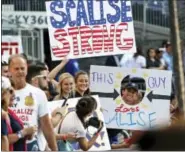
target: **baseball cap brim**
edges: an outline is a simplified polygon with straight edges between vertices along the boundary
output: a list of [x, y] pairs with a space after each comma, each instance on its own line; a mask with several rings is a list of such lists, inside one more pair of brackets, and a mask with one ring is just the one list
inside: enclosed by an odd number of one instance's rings
[[133, 89], [137, 91], [138, 91], [138, 89], [137, 85], [136, 85], [132, 83], [129, 83], [123, 87], [126, 89]]

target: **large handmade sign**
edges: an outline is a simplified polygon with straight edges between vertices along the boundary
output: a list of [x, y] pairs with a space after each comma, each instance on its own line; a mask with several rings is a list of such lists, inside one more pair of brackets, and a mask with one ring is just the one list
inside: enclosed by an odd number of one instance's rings
[[1, 49], [2, 60], [7, 62], [10, 56], [14, 54], [18, 54], [23, 53], [22, 44], [21, 37], [19, 36], [14, 36], [8, 35], [10, 36], [2, 36]]
[[[104, 126], [101, 132], [100, 131], [100, 136], [98, 138], [95, 143], [89, 151], [100, 151], [111, 150], [110, 145], [106, 128], [105, 123]], [[92, 116], [96, 116], [97, 117], [104, 122], [104, 118], [103, 114], [100, 109], [101, 109], [100, 101], [98, 96], [93, 96], [96, 100], [98, 105], [96, 110], [93, 114]], [[68, 111], [74, 111], [77, 103], [80, 98], [74, 98], [72, 99], [68, 99], [66, 103], [65, 104], [68, 104]], [[52, 112], [55, 108], [60, 107], [64, 104], [64, 102], [63, 100], [59, 101], [56, 101], [48, 102], [49, 111]], [[93, 135], [96, 131], [97, 130], [92, 127], [89, 127], [86, 136], [86, 137], [89, 141], [91, 139]], [[78, 143], [74, 143], [76, 144], [72, 144], [74, 150], [80, 150], [79, 145]]]
[[131, 2], [127, 0], [63, 0], [58, 0], [56, 1], [46, 2], [46, 7], [48, 19], [48, 24], [50, 41], [51, 49], [52, 60], [60, 60], [66, 56], [69, 58], [81, 58], [97, 56], [113, 55], [118, 54], [128, 53], [132, 53], [136, 52], [135, 39], [131, 6]]
[[168, 71], [157, 70], [137, 69], [130, 69], [115, 67], [91, 66], [90, 75], [90, 87], [91, 91], [95, 94], [99, 94], [102, 107], [104, 110], [104, 114], [105, 122], [108, 128], [118, 128], [134, 130], [143, 130], [161, 127], [161, 125], [169, 125], [170, 119], [170, 100], [171, 88], [172, 72]]

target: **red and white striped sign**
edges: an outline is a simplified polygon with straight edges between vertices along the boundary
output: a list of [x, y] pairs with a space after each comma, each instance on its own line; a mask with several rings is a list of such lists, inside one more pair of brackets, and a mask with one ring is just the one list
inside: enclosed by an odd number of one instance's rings
[[18, 54], [23, 53], [22, 44], [21, 37], [19, 36], [2, 36], [1, 48], [1, 52], [2, 60], [8, 62], [9, 57], [14, 54]]
[[132, 53], [136, 52], [135, 39], [133, 23], [132, 15], [131, 10], [131, 5], [130, 1], [121, 0], [117, 2], [110, 0], [105, 1], [101, 0], [97, 1], [91, 0], [73, 1], [68, 0], [64, 1], [56, 1], [46, 2], [46, 8], [48, 17], [48, 21], [50, 40], [52, 60], [60, 60], [68, 55], [68, 58], [81, 58], [97, 56], [114, 55], [119, 54]]

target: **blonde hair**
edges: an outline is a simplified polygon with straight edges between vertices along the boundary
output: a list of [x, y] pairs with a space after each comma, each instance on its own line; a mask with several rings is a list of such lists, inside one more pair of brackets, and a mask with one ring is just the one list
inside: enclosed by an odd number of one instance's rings
[[60, 99], [61, 96], [63, 92], [62, 88], [62, 84], [64, 80], [68, 78], [72, 78], [73, 80], [74, 85], [73, 86], [72, 91], [76, 90], [75, 89], [75, 84], [74, 77], [69, 73], [64, 73], [60, 75], [59, 79], [58, 88], [57, 88], [59, 95], [55, 98]]

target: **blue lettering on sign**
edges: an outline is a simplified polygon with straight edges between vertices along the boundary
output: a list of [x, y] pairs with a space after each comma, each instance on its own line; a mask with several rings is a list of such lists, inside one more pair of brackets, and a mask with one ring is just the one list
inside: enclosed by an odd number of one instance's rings
[[166, 85], [166, 77], [149, 77], [148, 80], [148, 86], [151, 88], [156, 88], [163, 87], [165, 89], [166, 88], [165, 83]]
[[92, 74], [92, 82], [95, 83], [104, 83], [113, 84], [113, 73], [107, 73], [109, 74], [105, 73], [94, 72], [90, 73]]
[[105, 24], [106, 23], [106, 19], [104, 18], [104, 14], [103, 1], [100, 0], [99, 3], [100, 1], [100, 19], [99, 20], [95, 20], [94, 16], [94, 12], [93, 9], [94, 11], [93, 2], [92, 0], [87, 0], [88, 4], [88, 12], [90, 23], [90, 25], [94, 25]]
[[[139, 117], [139, 120], [137, 120], [137, 124], [141, 126], [146, 126], [146, 124], [145, 121], [143, 119], [142, 115], [145, 115], [145, 113], [144, 112], [140, 112], [138, 116]], [[140, 121], [139, 120], [140, 120]], [[141, 123], [142, 122], [142, 123]]]
[[120, 1], [118, 0], [110, 0], [108, 1], [110, 6], [114, 9], [115, 9], [116, 13], [115, 15], [107, 14], [107, 16], [108, 22], [113, 23], [115, 23], [119, 21], [120, 19], [121, 14], [120, 13], [121, 10], [120, 10], [119, 6], [118, 6], [113, 3], [117, 3]]
[[[135, 126], [146, 127], [153, 128], [155, 126], [156, 118], [156, 112], [150, 113], [148, 114], [143, 111], [133, 113], [135, 112], [122, 113], [119, 112], [115, 113], [115, 114], [112, 118], [108, 118], [110, 119], [104, 123], [106, 124], [110, 124], [114, 122], [116, 122], [116, 124], [118, 127], [127, 126]], [[130, 119], [125, 119], [125, 120], [122, 118], [128, 118]], [[144, 118], [148, 118], [148, 120], [147, 120]], [[135, 119], [137, 118], [137, 120]], [[137, 114], [137, 117], [136, 116]]]
[[154, 127], [152, 126], [154, 126], [152, 122], [155, 122], [156, 120], [156, 112], [152, 112], [154, 113], [150, 113], [149, 116], [149, 127], [152, 128]]
[[54, 20], [56, 19], [52, 16], [50, 18], [51, 23], [54, 28], [64, 28], [67, 23], [68, 19], [67, 15], [63, 12], [61, 11], [57, 11], [56, 8], [63, 8], [63, 2], [61, 1], [53, 1], [52, 3], [51, 1], [50, 8], [51, 12], [55, 14], [60, 16], [62, 20], [56, 21], [58, 20]]
[[78, 0], [78, 4], [77, 15], [77, 26], [80, 26], [81, 25], [81, 21], [83, 18], [85, 25], [89, 25], [89, 23], [87, 18], [86, 9], [85, 11], [84, 1], [82, 0]]
[[[130, 22], [133, 20], [132, 17], [128, 17], [126, 13], [131, 12], [131, 6], [126, 3], [126, 0], [100, 0], [96, 1], [92, 0], [77, 0], [79, 1], [72, 0], [60, 1], [56, 0], [58, 1], [52, 1], [50, 4], [50, 10], [55, 16], [50, 16], [50, 20], [51, 24], [54, 28], [63, 28], [67, 25], [71, 26], [70, 27], [86, 25], [101, 25], [110, 23], [111, 24], [118, 22], [118, 21], [123, 22]], [[106, 2], [115, 13], [106, 12], [108, 13], [106, 13], [104, 5]], [[72, 16], [71, 12], [75, 12], [77, 15], [75, 20], [72, 20]], [[95, 8], [94, 9], [94, 5], [101, 11], [97, 12]], [[100, 19], [95, 19], [95, 14], [100, 17], [98, 18]], [[54, 17], [56, 16], [57, 14], [58, 18]]]
[[76, 25], [76, 21], [75, 20], [73, 21], [72, 22], [70, 10], [72, 7], [73, 9], [77, 6], [76, 5], [74, 1], [75, 0], [69, 0], [71, 1], [67, 1], [66, 6], [66, 10], [68, 18], [68, 20], [70, 27], [72, 27]]

